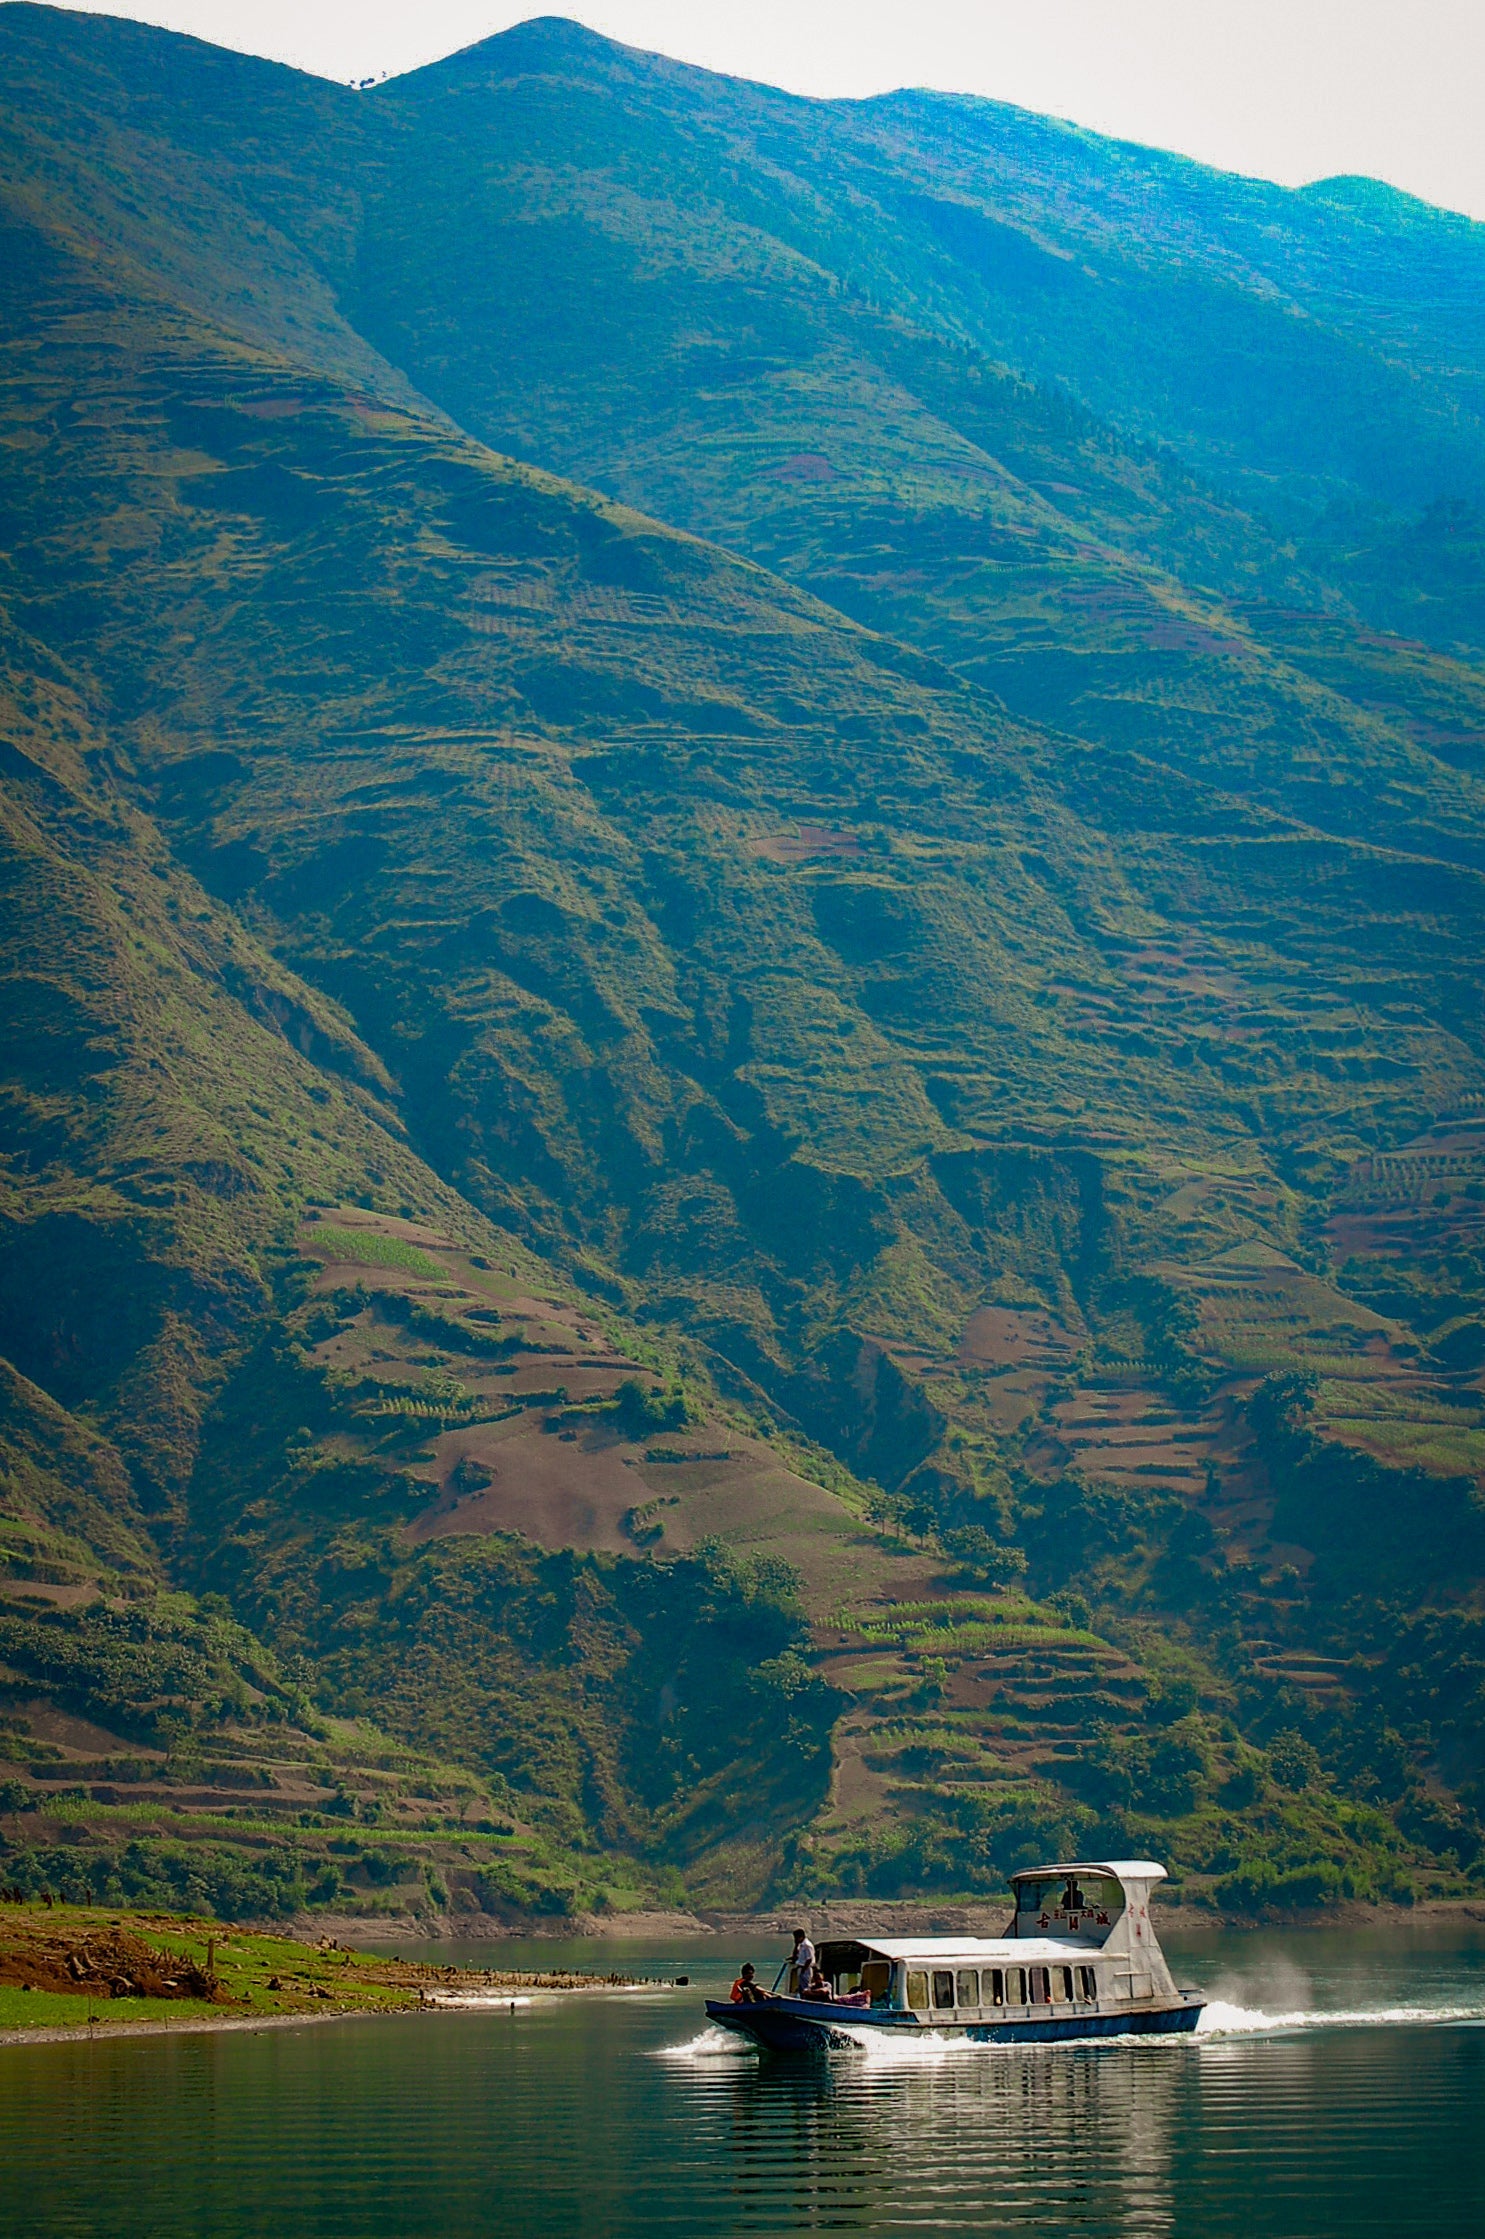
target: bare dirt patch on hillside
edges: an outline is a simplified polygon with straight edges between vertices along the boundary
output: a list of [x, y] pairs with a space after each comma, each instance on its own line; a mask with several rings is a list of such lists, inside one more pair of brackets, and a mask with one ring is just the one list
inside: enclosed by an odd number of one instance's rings
[[407, 1538], [414, 1543], [453, 1536], [513, 1532], [551, 1549], [565, 1547], [634, 1555], [639, 1547], [623, 1526], [624, 1515], [646, 1496], [633, 1468], [640, 1448], [593, 1435], [564, 1441], [549, 1430], [521, 1419], [509, 1425], [480, 1425], [448, 1433], [438, 1441], [434, 1465], [441, 1479], [438, 1498], [407, 1527]]
[[971, 1316], [961, 1337], [957, 1357], [961, 1365], [994, 1370], [1034, 1366], [1059, 1371], [1072, 1363], [1082, 1336], [1045, 1310], [986, 1305]]
[[763, 835], [748, 842], [749, 850], [756, 857], [783, 865], [789, 865], [819, 859], [856, 857], [861, 854], [861, 842], [855, 834], [832, 827], [817, 825], [802, 825], [795, 832]]
[[555, 1412], [539, 1425], [528, 1419], [449, 1430], [439, 1439], [428, 1474], [438, 1480], [438, 1495], [407, 1529], [412, 1541], [510, 1530], [552, 1549], [567, 1547], [631, 1556], [689, 1554], [705, 1541], [719, 1539], [742, 1554], [769, 1555], [788, 1566], [812, 1615], [852, 1602], [930, 1591], [938, 1570], [927, 1558], [905, 1550], [897, 1555], [830, 1491], [789, 1471], [765, 1442], [735, 1436], [723, 1447], [715, 1430], [657, 1435], [647, 1442], [624, 1440], [608, 1422]]
[[1012, 1433], [1042, 1408], [1051, 1381], [1071, 1368], [1086, 1334], [1041, 1307], [990, 1305], [979, 1308], [967, 1321], [955, 1354], [955, 1365], [985, 1377], [985, 1400], [996, 1429]]

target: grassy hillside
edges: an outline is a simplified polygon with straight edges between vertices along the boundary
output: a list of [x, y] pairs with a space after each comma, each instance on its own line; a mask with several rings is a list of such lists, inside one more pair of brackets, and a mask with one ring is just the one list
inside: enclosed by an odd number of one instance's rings
[[[791, 103], [537, 25], [365, 99], [138, 28], [12, 8], [0, 504], [6, 523], [4, 1258], [7, 1844], [26, 1887], [81, 1868], [94, 1896], [277, 1911], [306, 1902], [576, 1909], [669, 1892], [983, 1890], [1045, 1848], [1148, 1848], [1237, 1906], [1462, 1886], [1479, 1856], [1485, 1159], [1479, 671], [1465, 627], [1389, 638], [1320, 533], [1338, 495], [1395, 538], [1434, 496], [1467, 507], [1478, 462], [1466, 321], [1451, 357], [1414, 303], [1419, 277], [1468, 292], [1474, 231], [1345, 192], [1286, 198], [962, 103], [926, 147], [921, 103]], [[1280, 278], [1314, 366], [1425, 478], [1398, 490], [1359, 439], [1339, 463], [1301, 413], [1279, 436], [1257, 372], [1237, 400], [1168, 393], [1162, 446], [1139, 440], [1184, 291], [1225, 302], [1209, 373], [1261, 331]], [[970, 186], [1024, 244], [1052, 181], [1106, 312], [1031, 319], [1023, 246], [985, 279], [966, 246]], [[1257, 478], [1284, 492], [1285, 533], [1247, 513]]]

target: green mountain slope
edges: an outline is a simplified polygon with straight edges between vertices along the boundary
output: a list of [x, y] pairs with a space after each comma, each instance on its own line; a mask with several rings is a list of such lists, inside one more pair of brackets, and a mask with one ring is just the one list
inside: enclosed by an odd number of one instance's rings
[[[1348, 548], [1444, 499], [1480, 503], [1482, 229], [1398, 197], [1337, 181], [1297, 196], [987, 103], [907, 93], [864, 103], [810, 103], [640, 55], [552, 18], [520, 28], [372, 95], [368, 205], [352, 283], [358, 323], [466, 424], [496, 442], [697, 524], [701, 506], [783, 510], [817, 479], [889, 491], [904, 447], [915, 457], [914, 500], [987, 509], [1024, 458], [1044, 522], [1062, 513], [1124, 546], [1183, 545], [1199, 582], [1295, 564], [1264, 532], [1233, 535], [1231, 502], [1303, 539], [1309, 556], [1361, 587]], [[1410, 585], [1391, 584], [1426, 621], [1437, 586], [1420, 551]], [[1113, 428], [1133, 458], [1087, 457], [1096, 428]], [[1191, 491], [1192, 471], [1228, 503]], [[1058, 467], [1071, 438], [1081, 470]]]
[[[97, 1630], [147, 1604], [163, 1639], [236, 1623], [145, 1724], [149, 1874], [182, 1847], [268, 1844], [284, 1899], [413, 1887], [463, 1902], [584, 1904], [678, 1870], [694, 1891], [979, 1889], [1047, 1843], [1144, 1842], [1237, 1903], [1449, 1883], [1478, 1855], [1481, 1265], [1479, 680], [1472, 659], [1369, 629], [1314, 521], [1337, 490], [1394, 508], [1471, 490], [1470, 387], [1413, 301], [1420, 258], [1466, 285], [1474, 235], [1337, 194], [1293, 213], [1286, 281], [1344, 393], [1454, 480], [1400, 491], [1251, 409], [1236, 469], [1221, 415], [1173, 396], [1166, 454], [1133, 447], [1144, 402], [1082, 381], [1108, 327], [1028, 324], [1021, 283], [978, 296], [922, 212], [921, 104], [794, 104], [537, 25], [366, 100], [136, 28], [13, 8], [1, 499], [9, 624], [5, 1321], [18, 1634], [6, 1687], [111, 1731], [125, 1694]], [[1149, 159], [1138, 195], [1167, 197], [1145, 250], [1261, 321], [1278, 249], [1202, 175]], [[1047, 127], [961, 104], [932, 162], [969, 162], [1024, 228]], [[1113, 258], [1135, 254], [1111, 184], [1140, 164], [1075, 136]], [[274, 1785], [267, 1817], [185, 1776], [208, 1742]], [[1257, 476], [1280, 477], [1304, 550], [1242, 512]], [[123, 1870], [96, 1781], [82, 1813], [103, 1880]], [[1174, 309], [1121, 310], [1157, 362]]]
[[[531, 25], [376, 94], [386, 144], [352, 282], [357, 319], [423, 388], [486, 438], [755, 555], [867, 622], [954, 663], [1027, 715], [1243, 790], [1329, 828], [1412, 844], [1421, 794], [1439, 802], [1426, 850], [1469, 848], [1479, 811], [1430, 760], [1386, 739], [1216, 597], [1333, 609], [1360, 592], [1349, 557], [1322, 547], [1320, 510], [1472, 499], [1485, 453], [1468, 383], [1469, 318], [1443, 331], [1436, 309], [1479, 292], [1478, 228], [1415, 214], [1396, 223], [1254, 188], [972, 103], [805, 104], [618, 50], [569, 26]], [[974, 259], [918, 222], [928, 185], [950, 211], [1017, 244], [1000, 292], [976, 295]], [[1299, 526], [1298, 443], [1315, 474], [1327, 444], [1337, 451], [1299, 546], [1237, 509], [1221, 487]], [[1049, 288], [1021, 268], [1072, 270], [1090, 301], [1043, 330]], [[1409, 242], [1412, 304], [1431, 308], [1408, 329], [1379, 232], [1398, 260]], [[1411, 627], [1460, 629], [1419, 579]], [[1181, 391], [1174, 364], [1221, 397], [1219, 419]], [[1402, 460], [1415, 480], [1406, 499], [1387, 481]], [[1388, 620], [1407, 584], [1393, 553]]]
[[[153, 827], [95, 772], [111, 758], [74, 676], [17, 639], [6, 715], [5, 860], [6, 1169], [2, 1547], [7, 1756], [31, 1777], [7, 1784], [20, 1883], [272, 1911], [308, 1901], [567, 1908], [625, 1877], [589, 1854], [597, 1830], [618, 1848], [654, 1854], [655, 1766], [624, 1738], [662, 1679], [695, 1673], [669, 1744], [694, 1775], [747, 1768], [746, 1820], [755, 1830], [809, 1800], [808, 1722], [774, 1730], [757, 1676], [799, 1633], [794, 1601], [702, 1530], [665, 1571], [601, 1560], [577, 1567], [501, 1538], [469, 1559], [435, 1527], [406, 1543], [400, 1529], [439, 1500], [439, 1438], [455, 1438], [442, 1471], [479, 1476], [467, 1444], [482, 1422], [540, 1425], [554, 1370], [600, 1409], [628, 1380], [642, 1455], [650, 1370], [572, 1326], [562, 1289], [410, 1153], [381, 1068], [321, 997], [291, 977], [167, 855]], [[369, 1319], [381, 1331], [369, 1380], [326, 1363], [339, 1332]], [[844, 1541], [861, 1528], [828, 1494], [784, 1474], [780, 1485]], [[302, 1237], [303, 1207], [344, 1198], [391, 1207], [389, 1220], [357, 1208]], [[217, 1581], [274, 1645], [230, 1626]], [[397, 1616], [364, 1633], [368, 1592], [389, 1595]], [[44, 1845], [84, 1830], [59, 1879]], [[483, 1407], [450, 1370], [488, 1381], [507, 1381]], [[327, 1723], [313, 1699], [393, 1730]], [[736, 1834], [713, 1795], [706, 1839]], [[314, 1285], [328, 1239], [338, 1283]], [[462, 1267], [466, 1289], [419, 1280]], [[531, 1522], [519, 1496], [505, 1527]], [[730, 1517], [733, 1543], [759, 1535]]]
[[[1389, 484], [1426, 500], [1449, 456], [1469, 493], [1478, 474], [1478, 419], [1482, 353], [1480, 228], [1363, 182], [1329, 181], [1297, 195], [984, 101], [910, 92], [854, 103], [809, 102], [621, 48], [552, 17], [526, 25], [377, 90], [368, 106], [395, 119], [387, 200], [371, 212], [366, 266], [381, 269], [411, 220], [427, 218], [450, 191], [487, 242], [520, 212], [570, 236], [557, 293], [546, 304], [547, 339], [596, 264], [608, 286], [597, 307], [638, 394], [686, 371], [660, 281], [704, 313], [690, 346], [724, 335], [705, 311], [718, 252], [730, 249], [736, 305], [755, 312], [770, 280], [795, 300], [772, 313], [812, 324], [810, 293], [863, 298], [982, 346], [1033, 382], [1049, 376], [1101, 416], [1202, 463], [1226, 452], [1229, 473], [1387, 494]], [[487, 264], [459, 293], [488, 310], [529, 285], [542, 264], [539, 230], [513, 260]], [[622, 299], [639, 282], [670, 350], [644, 351]], [[1393, 454], [1384, 429], [1408, 415], [1409, 456]], [[430, 358], [451, 332], [430, 321], [416, 346]], [[555, 353], [552, 369], [571, 384], [572, 361]], [[437, 257], [424, 261], [424, 287], [437, 288]]]

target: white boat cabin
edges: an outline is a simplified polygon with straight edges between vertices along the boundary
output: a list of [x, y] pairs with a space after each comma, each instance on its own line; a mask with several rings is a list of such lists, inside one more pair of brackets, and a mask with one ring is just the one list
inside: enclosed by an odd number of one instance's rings
[[1149, 1891], [1166, 1876], [1162, 1867], [1150, 1861], [1113, 1861], [1034, 1868], [1012, 1876], [1015, 1910], [1003, 1937], [993, 1939], [950, 1937], [827, 1940], [819, 1948], [818, 1963], [837, 1995], [876, 2009], [912, 2013], [919, 2022], [954, 2026], [1020, 2017], [1067, 2015], [1179, 1998], [1149, 1920]]

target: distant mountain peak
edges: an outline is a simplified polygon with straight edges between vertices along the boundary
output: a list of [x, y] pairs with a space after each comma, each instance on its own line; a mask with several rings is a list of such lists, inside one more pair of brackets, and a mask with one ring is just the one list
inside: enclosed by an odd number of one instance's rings
[[1466, 230], [1476, 230], [1476, 220], [1431, 203], [1385, 181], [1362, 174], [1339, 174], [1306, 184], [1295, 191], [1308, 202], [1328, 204], [1351, 215], [1391, 224], [1442, 223]]
[[478, 81], [494, 76], [503, 80], [529, 69], [546, 70], [609, 64], [640, 57], [658, 62], [664, 59], [614, 40], [573, 19], [555, 14], [532, 17], [391, 79], [386, 83], [404, 88], [415, 81], [421, 84]]

